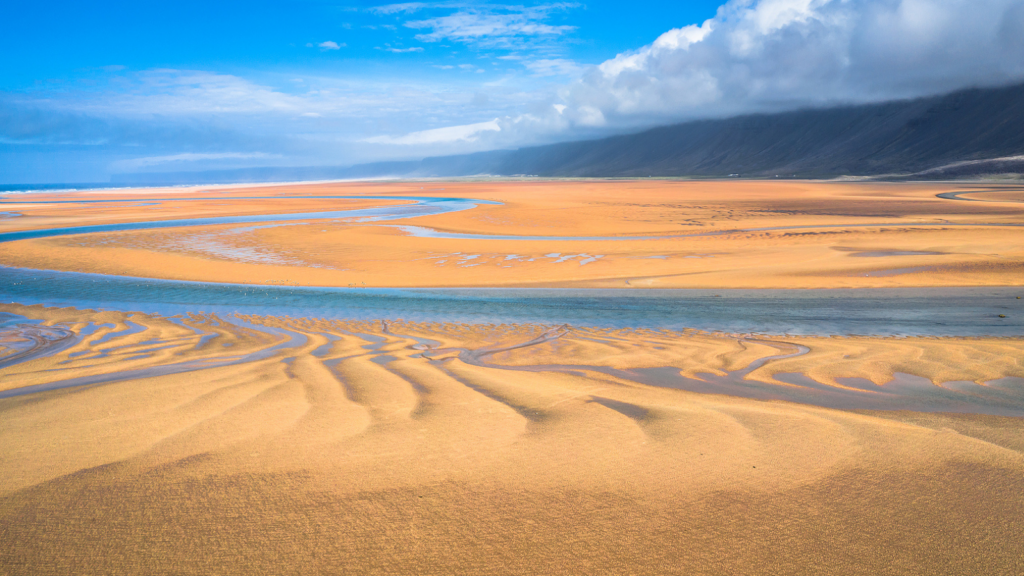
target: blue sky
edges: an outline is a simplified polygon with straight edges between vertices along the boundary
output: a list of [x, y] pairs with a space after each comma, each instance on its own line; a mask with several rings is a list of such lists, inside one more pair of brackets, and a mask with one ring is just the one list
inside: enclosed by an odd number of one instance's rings
[[973, 85], [995, 85], [1024, 80], [1024, 3], [1016, 0], [735, 0], [731, 2], [500, 2], [346, 3], [312, 0], [293, 2], [12, 3], [6, 7], [0, 43], [0, 183], [104, 181], [117, 172], [174, 171], [273, 165], [346, 165], [368, 161], [476, 151], [592, 137], [694, 118], [926, 95]]
[[[4, 32], [0, 37], [0, 50], [4, 54], [0, 89], [31, 89], [41, 83], [95, 77], [103, 66], [123, 66], [136, 70], [155, 68], [215, 70], [241, 74], [264, 73], [370, 76], [377, 77], [399, 74], [443, 78], [430, 64], [479, 64], [480, 56], [491, 53], [503, 55], [511, 52], [495, 41], [491, 47], [464, 43], [454, 38], [425, 43], [414, 38], [433, 29], [408, 27], [405, 23], [442, 18], [474, 6], [489, 13], [514, 13], [518, 3], [504, 4], [514, 8], [503, 11], [498, 3], [453, 3], [387, 12], [382, 2], [337, 2], [302, 0], [291, 2], [31, 2], [10, 3], [4, 10]], [[622, 10], [623, 2], [605, 2], [532, 4], [539, 9], [531, 20], [543, 25], [570, 29], [530, 39], [535, 51], [579, 61], [596, 63], [651, 42], [669, 28], [703, 21], [713, 16], [720, 2], [713, 0], [647, 3], [634, 9]], [[336, 42], [344, 50], [308, 50], [307, 43]], [[398, 58], [396, 53], [382, 52], [389, 47], [423, 49]], [[526, 45], [527, 33], [514, 40]]]

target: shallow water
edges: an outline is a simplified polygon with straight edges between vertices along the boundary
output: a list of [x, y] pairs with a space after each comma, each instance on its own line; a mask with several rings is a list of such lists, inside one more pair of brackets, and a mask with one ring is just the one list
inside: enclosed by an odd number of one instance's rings
[[[406, 358], [425, 358], [434, 367], [467, 386], [487, 394], [486, 390], [446, 370], [453, 351], [464, 364], [512, 372], [562, 372], [604, 383], [606, 377], [647, 385], [707, 394], [720, 394], [763, 400], [780, 400], [848, 410], [902, 410], [975, 413], [1024, 417], [1024, 378], [1005, 377], [983, 382], [956, 381], [934, 384], [925, 378], [897, 372], [892, 380], [879, 386], [863, 378], [839, 378], [840, 386], [819, 382], [801, 373], [779, 373], [774, 376], [784, 384], [750, 377], [751, 373], [763, 365], [811, 352], [807, 346], [784, 341], [742, 337], [743, 341], [759, 343], [777, 349], [776, 353], [763, 356], [738, 369], [721, 373], [701, 372], [692, 377], [683, 376], [680, 366], [621, 368], [592, 364], [572, 355], [561, 356], [559, 364], [524, 364], [506, 365], [494, 360], [496, 354], [536, 346], [574, 347], [573, 341], [598, 342], [615, 349], [620, 338], [603, 333], [578, 332], [560, 326], [510, 339], [502, 328], [491, 334], [498, 338], [482, 347], [443, 347], [441, 342], [426, 337], [406, 335], [385, 321], [379, 334], [365, 333], [360, 327], [313, 323], [276, 318], [268, 325], [255, 318], [192, 316], [186, 324], [183, 318], [169, 318], [195, 332], [195, 336], [125, 342], [127, 330], [112, 332], [111, 346], [100, 350], [90, 344], [97, 358], [110, 354], [128, 362], [145, 359], [145, 364], [108, 363], [102, 373], [78, 376], [58, 370], [46, 370], [53, 380], [0, 391], [0, 399], [65, 389], [77, 389], [109, 383], [265, 361], [291, 364], [303, 354], [309, 353], [333, 371], [339, 363], [361, 358], [392, 372], [392, 362]], [[79, 328], [63, 324], [50, 327], [39, 326], [27, 318], [6, 314], [0, 336], [16, 348], [0, 361], [3, 368], [55, 354], [80, 341], [94, 324]], [[233, 348], [207, 347], [201, 357], [186, 359], [189, 352], [200, 349], [219, 334], [208, 331], [210, 326], [226, 327], [228, 333], [244, 328], [271, 336], [263, 344], [234, 353]], [[629, 415], [642, 416], [645, 408], [596, 396], [592, 400]], [[301, 351], [313, 334], [324, 337], [326, 342], [312, 350]], [[176, 348], [174, 354], [157, 359], [153, 352]], [[342, 334], [359, 337], [357, 342], [344, 341]], [[73, 363], [73, 355], [59, 364]], [[89, 318], [90, 312], [82, 312], [82, 319]], [[525, 411], [527, 418], [537, 414]]]
[[871, 258], [882, 257], [905, 256], [930, 255], [943, 255], [946, 253], [931, 251], [867, 251], [863, 252], [856, 252], [850, 253], [850, 257], [866, 257]]
[[979, 194], [999, 192], [1023, 190], [1020, 188], [1006, 188], [1008, 189], [988, 190], [980, 190], [953, 192], [948, 192], [936, 194], [936, 197], [944, 199], [978, 202], [1003, 202], [1020, 203], [1020, 200], [991, 200], [980, 198], [966, 198], [961, 195], [970, 194], [976, 195]]
[[923, 272], [935, 269], [935, 266], [919, 266], [917, 267], [912, 267], [893, 269], [881, 270], [864, 273], [863, 276], [868, 277], [890, 277]]
[[[343, 219], [350, 222], [379, 222], [468, 210], [482, 204], [501, 205], [501, 202], [462, 198], [440, 198], [416, 196], [384, 196], [343, 195], [339, 196], [279, 196], [200, 198], [167, 198], [147, 199], [148, 203], [222, 200], [357, 199], [412, 201], [414, 204], [371, 208], [286, 214], [273, 214], [146, 221], [45, 229], [0, 233], [0, 242], [79, 234], [227, 224], [279, 222], [325, 219]], [[413, 237], [449, 239], [541, 241], [633, 241], [681, 239], [742, 233], [818, 229], [889, 227], [1016, 227], [1024, 225], [1012, 223], [882, 222], [873, 223], [806, 225], [714, 230], [690, 233], [634, 236], [544, 236], [485, 234], [446, 232], [427, 227], [408, 225], [390, 225]], [[138, 202], [128, 199], [20, 201], [0, 198], [0, 204], [62, 204], [129, 203]]]
[[1015, 298], [1024, 294], [1024, 288], [930, 288], [782, 290], [724, 290], [536, 289], [502, 288], [454, 289], [323, 288], [187, 282], [0, 267], [0, 301], [105, 310], [132, 311], [173, 315], [194, 312], [257, 314], [281, 316], [346, 319], [395, 319], [448, 322], [569, 324], [578, 326], [694, 329], [735, 333], [833, 335], [1024, 336], [1024, 301]]
[[904, 222], [880, 222], [876, 223], [842, 224], [825, 224], [725, 229], [691, 233], [636, 236], [550, 236], [455, 233], [441, 231], [427, 227], [407, 225], [389, 225], [401, 230], [410, 236], [427, 238], [477, 240], [556, 241], [630, 241], [667, 240], [706, 237], [755, 232], [790, 231], [798, 230], [891, 227], [1016, 227], [1024, 225], [1012, 223], [968, 223]]
[[[1024, 330], [1020, 288], [943, 288], [792, 290], [682, 290], [578, 289], [370, 289], [273, 286], [175, 281], [0, 267], [0, 301], [175, 315], [196, 312], [257, 314], [356, 319], [394, 319], [480, 323], [534, 323], [605, 327], [665, 328], [765, 334], [981, 336], [1021, 336]], [[501, 203], [474, 199], [409, 196], [364, 196], [252, 197], [262, 199], [303, 198], [405, 200], [414, 204], [348, 210], [153, 221], [26, 231], [0, 234], [0, 242], [71, 234], [219, 224], [281, 222], [315, 219], [343, 219], [359, 222], [376, 222], [472, 209], [478, 205]], [[457, 239], [580, 240], [626, 240], [667, 238], [663, 236], [631, 237], [543, 237], [442, 233], [425, 227], [397, 226], [408, 234]], [[726, 230], [673, 236], [679, 238], [736, 232], [841, 227], [850, 225], [825, 225]], [[125, 199], [108, 200], [50, 200], [42, 203], [125, 203]], [[854, 224], [854, 226], [952, 226], [944, 223]], [[581, 257], [580, 265], [598, 259], [601, 255], [575, 254], [563, 258]], [[918, 268], [878, 272], [867, 275], [886, 275], [917, 272]], [[151, 199], [147, 201], [192, 201], [188, 197]]]
[[[255, 197], [251, 199], [292, 199], [301, 198], [398, 200], [413, 201], [413, 204], [357, 209], [324, 211], [300, 213], [215, 217], [168, 220], [158, 220], [19, 231], [0, 234], [0, 242], [80, 234], [227, 224], [277, 222], [319, 219], [350, 219], [357, 222], [375, 222], [469, 210], [480, 204], [501, 204], [496, 202], [458, 198], [437, 198], [410, 196], [321, 196], [293, 197]], [[43, 204], [70, 203], [97, 203], [110, 202], [125, 203], [124, 200], [55, 201], [33, 202]], [[162, 201], [181, 201], [198, 200], [194, 199], [158, 199]], [[23, 205], [28, 202], [0, 202]], [[237, 201], [246, 198], [230, 198]]]

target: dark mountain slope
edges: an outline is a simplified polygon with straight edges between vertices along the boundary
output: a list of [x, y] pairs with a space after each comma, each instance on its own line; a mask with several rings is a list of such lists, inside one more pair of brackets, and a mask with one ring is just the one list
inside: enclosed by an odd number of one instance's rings
[[496, 172], [503, 174], [524, 173], [555, 176], [721, 176], [734, 173], [765, 176], [782, 175], [816, 176], [899, 174], [919, 172], [958, 161], [987, 159], [1024, 154], [1024, 85], [1007, 88], [964, 91], [945, 96], [911, 101], [818, 110], [806, 110], [770, 115], [752, 115], [720, 120], [700, 121], [653, 129], [637, 134], [592, 141], [522, 149], [510, 153]]
[[[146, 183], [326, 179], [382, 177], [448, 177], [484, 174], [570, 177], [688, 176], [711, 177], [727, 175], [805, 177], [908, 175], [939, 178], [965, 173], [942, 168], [951, 164], [1024, 155], [1024, 84], [1009, 87], [965, 90], [942, 96], [877, 104], [740, 116], [728, 119], [696, 121], [651, 129], [640, 133], [594, 140], [403, 162], [387, 162], [340, 168], [266, 168], [196, 173], [134, 174], [117, 176], [117, 182]], [[983, 162], [971, 164], [966, 174], [978, 176], [989, 170], [1019, 170], [1021, 162]]]

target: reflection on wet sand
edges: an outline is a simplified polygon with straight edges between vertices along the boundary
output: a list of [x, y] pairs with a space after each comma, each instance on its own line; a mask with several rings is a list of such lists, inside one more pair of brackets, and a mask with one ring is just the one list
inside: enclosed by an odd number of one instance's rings
[[[12, 306], [33, 318], [12, 314], [0, 336], [9, 353], [0, 358], [0, 367], [11, 368], [0, 380], [0, 398], [272, 360], [289, 363], [307, 354], [337, 372], [342, 361], [358, 363], [368, 360], [386, 369], [400, 354], [451, 375], [451, 362], [506, 372], [567, 373], [586, 378], [768, 400], [781, 400], [845, 409], [945, 411], [1024, 416], [1024, 372], [1013, 359], [1022, 348], [1019, 339], [882, 338], [758, 338], [691, 331], [610, 329], [534, 325], [484, 325], [328, 320], [301, 320], [275, 317], [194, 315], [167, 318], [133, 313], [130, 320], [115, 313], [78, 313], [82, 320], [72, 320], [73, 310], [55, 311], [65, 319], [55, 324], [45, 308]], [[820, 374], [815, 362], [835, 368], [836, 342], [843, 343], [876, 366], [894, 348], [898, 357], [913, 354], [917, 375], [892, 370], [887, 381], [879, 381], [879, 373], [848, 361], [842, 374], [833, 372], [819, 381], [801, 372], [788, 372], [786, 366], [802, 366], [812, 374]], [[951, 360], [960, 356], [985, 357], [984, 369], [943, 362], [936, 349]], [[929, 386], [912, 386], [913, 382], [927, 382]], [[942, 374], [934, 383], [927, 376]]]
[[[540, 562], [553, 574], [576, 573], [582, 565], [613, 573], [659, 574], [700, 572], [798, 573], [813, 552], [832, 570], [873, 574], [889, 565], [885, 557], [855, 553], [863, 546], [885, 546], [909, 532], [918, 535], [898, 547], [918, 573], [1000, 573], [1022, 557], [1024, 431], [1011, 416], [1024, 415], [1020, 338], [763, 338], [669, 330], [328, 320], [263, 316], [182, 315], [177, 317], [4, 305], [4, 369], [0, 376], [0, 525], [6, 526], [0, 562], [22, 573], [68, 572], [83, 564], [98, 572], [131, 569], [151, 573], [251, 573], [300, 564], [311, 573], [334, 571], [434, 574], [532, 573]], [[803, 552], [763, 562], [782, 542]], [[212, 540], [228, 551], [214, 556], [197, 555]]]

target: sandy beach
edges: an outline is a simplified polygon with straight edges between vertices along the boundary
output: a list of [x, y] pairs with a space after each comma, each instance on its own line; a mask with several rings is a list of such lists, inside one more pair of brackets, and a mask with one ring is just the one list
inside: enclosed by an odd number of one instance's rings
[[[501, 286], [639, 288], [818, 288], [922, 286], [1014, 286], [1024, 284], [1024, 194], [1015, 186], [998, 185], [732, 181], [705, 182], [645, 181], [486, 182], [349, 183], [227, 189], [176, 195], [177, 201], [144, 200], [168, 196], [159, 189], [132, 196], [138, 202], [78, 204], [5, 204], [3, 209], [20, 213], [20, 217], [0, 220], [0, 232], [78, 225], [96, 225], [138, 220], [163, 220], [246, 214], [302, 213], [404, 203], [388, 196], [471, 198], [498, 202], [463, 211], [383, 222], [336, 218], [257, 227], [234, 225], [114, 232], [0, 243], [0, 261], [9, 266], [184, 280], [326, 286]], [[128, 193], [95, 192], [60, 195], [60, 200], [124, 200]], [[370, 195], [373, 199], [251, 199], [274, 196]], [[985, 190], [956, 199], [938, 198], [938, 193]], [[48, 196], [33, 194], [31, 200], [46, 201]]]
[[[188, 361], [211, 364], [210, 368], [9, 397], [0, 401], [3, 474], [0, 513], [5, 529], [2, 563], [14, 573], [180, 573], [329, 572], [449, 574], [702, 573], [1013, 573], [1022, 566], [1024, 433], [1018, 417], [987, 415], [985, 405], [973, 404], [974, 413], [898, 410], [885, 385], [864, 394], [876, 409], [831, 409], [795, 401], [757, 400], [725, 394], [726, 389], [691, 392], [629, 380], [651, 366], [684, 366], [685, 375], [730, 373], [796, 344], [812, 350], [799, 358], [769, 362], [747, 377], [785, 390], [772, 374], [802, 370], [842, 391], [836, 377], [853, 376], [888, 382], [894, 369], [909, 369], [955, 390], [948, 382], [1016, 375], [1018, 384], [1005, 385], [1006, 406], [1022, 411], [1021, 340], [866, 339], [749, 341], [717, 335], [500, 326], [324, 321], [249, 317], [248, 328], [206, 316], [173, 321], [145, 316], [5, 306], [4, 310], [75, 332], [88, 322], [105, 325], [71, 348], [3, 370], [3, 390], [65, 379], [137, 371]], [[305, 340], [259, 360], [215, 367], [216, 359], [269, 349], [287, 339], [286, 334], [301, 334]]]
[[[0, 567], [8, 574], [937, 574], [1012, 574], [1024, 571], [1024, 341], [1019, 336], [915, 337], [742, 334], [724, 331], [529, 323], [333, 319], [252, 314], [162, 314], [140, 312], [129, 303], [100, 310], [3, 302], [0, 309]], [[327, 184], [194, 191], [172, 201], [160, 190], [5, 197], [0, 233], [63, 227], [242, 215], [293, 214], [413, 205], [416, 197], [487, 200], [471, 209], [381, 221], [340, 217], [83, 233], [0, 243], [0, 265], [175, 280], [320, 286], [528, 286], [644, 288], [809, 288], [1024, 285], [1024, 199], [1016, 188], [985, 185], [785, 182], [533, 181]], [[1017, 314], [1019, 299], [1006, 295], [1007, 315]], [[329, 195], [373, 196], [354, 199], [287, 198]]]

